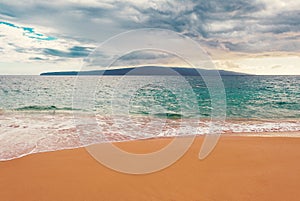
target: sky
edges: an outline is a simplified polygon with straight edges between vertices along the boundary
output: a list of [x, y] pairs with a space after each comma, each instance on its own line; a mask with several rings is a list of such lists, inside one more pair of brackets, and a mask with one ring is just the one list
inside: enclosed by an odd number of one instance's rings
[[[60, 0], [45, 1], [24, 0], [0, 0], [0, 74], [36, 74], [49, 71], [58, 71], [79, 70], [83, 64], [83, 60], [103, 42], [116, 35], [127, 31], [146, 28], [156, 28], [174, 31], [196, 41], [211, 58], [217, 69], [221, 69], [254, 74], [295, 75], [300, 75], [300, 1], [290, 0], [189, 0], [182, 1], [168, 0]], [[153, 64], [173, 66], [181, 66], [185, 63], [174, 56], [162, 52], [148, 51], [141, 51], [124, 56], [117, 61], [116, 65], [123, 66]]]

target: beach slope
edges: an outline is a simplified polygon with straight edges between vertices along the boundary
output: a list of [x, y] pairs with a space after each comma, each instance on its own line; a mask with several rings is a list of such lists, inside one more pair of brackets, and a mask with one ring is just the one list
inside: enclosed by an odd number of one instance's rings
[[[275, 201], [281, 201], [285, 200], [294, 201], [299, 200], [300, 194], [299, 188], [300, 184], [300, 138], [279, 138], [271, 137], [267, 138], [255, 137], [222, 136], [217, 146], [212, 154], [204, 160], [198, 160], [199, 150], [203, 141], [203, 137], [198, 137], [185, 155], [173, 165], [159, 172], [143, 175], [132, 175], [116, 172], [103, 166], [91, 157], [84, 148], [36, 154], [30, 155], [22, 158], [4, 162], [0, 162], [0, 200], [7, 201], [97, 201], [101, 200], [110, 201], [118, 200], [161, 201], [197, 201], [245, 201], [249, 200], [264, 201], [270, 200]], [[170, 139], [150, 139], [116, 144], [124, 150], [136, 153], [144, 153], [160, 149], [170, 142]]]

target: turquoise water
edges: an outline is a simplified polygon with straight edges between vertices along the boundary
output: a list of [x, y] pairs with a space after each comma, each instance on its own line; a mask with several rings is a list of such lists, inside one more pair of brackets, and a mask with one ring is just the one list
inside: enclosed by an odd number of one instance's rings
[[[8, 160], [33, 153], [73, 148], [85, 146], [90, 144], [160, 137], [211, 134], [211, 125], [216, 115], [226, 116], [226, 120], [217, 122], [221, 133], [235, 133], [249, 135], [299, 137], [300, 126], [300, 76], [222, 76], [225, 94], [216, 95], [216, 99], [211, 99], [210, 94], [203, 80], [198, 77], [95, 77], [85, 77], [79, 85], [76, 77], [7, 76], [0, 76], [0, 160]], [[212, 112], [218, 107], [218, 103], [225, 103], [226, 110], [218, 110], [212, 117]], [[217, 100], [223, 97], [227, 100]], [[84, 90], [78, 92], [79, 87]], [[217, 101], [214, 105], [211, 100]]]
[[[225, 87], [226, 97], [226, 114], [227, 118], [244, 118], [265, 119], [300, 118], [300, 76], [224, 76], [222, 79]], [[172, 91], [160, 88], [156, 86], [143, 86], [136, 90], [135, 94], [131, 99], [131, 103], [122, 103], [121, 96], [114, 96], [114, 87], [120, 78], [116, 77], [102, 77], [98, 84], [95, 99], [95, 109], [106, 114], [111, 106], [112, 99], [121, 99], [116, 101], [120, 104], [130, 104], [130, 113], [135, 114], [162, 116], [165, 114], [169, 117], [195, 117], [206, 118], [210, 117], [211, 111], [210, 96], [204, 81], [198, 77], [187, 77], [186, 79], [192, 88], [194, 93], [186, 94], [182, 102], [189, 103], [189, 96], [195, 96], [200, 110], [194, 111], [190, 111], [190, 114], [184, 114], [178, 99]], [[7, 110], [30, 111], [64, 111], [72, 110], [73, 91], [76, 77], [50, 77], [28, 76], [0, 76], [0, 110]], [[154, 114], [148, 111], [154, 105], [158, 105], [164, 110]], [[136, 77], [130, 77], [127, 81], [133, 83], [141, 78]], [[175, 86], [179, 90], [186, 90], [180, 86]], [[174, 86], [177, 83], [169, 83]], [[81, 108], [73, 108], [80, 110]]]

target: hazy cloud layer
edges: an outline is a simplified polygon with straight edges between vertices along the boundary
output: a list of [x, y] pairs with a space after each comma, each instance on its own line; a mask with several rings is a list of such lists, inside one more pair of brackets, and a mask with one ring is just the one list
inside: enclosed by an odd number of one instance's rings
[[[0, 56], [3, 61], [18, 61], [58, 62], [85, 57], [96, 47], [97, 43], [102, 42], [116, 34], [133, 29], [144, 28], [160, 28], [169, 29], [184, 34], [209, 47], [232, 52], [257, 53], [262, 52], [299, 52], [300, 46], [300, 2], [292, 0], [198, 0], [179, 1], [169, 0], [100, 0], [89, 0], [83, 1], [75, 0], [62, 1], [58, 0], [48, 1], [11, 0], [9, 1], [0, 1], [0, 40], [1, 52], [6, 52], [6, 56]], [[141, 58], [132, 59], [143, 59], [141, 54]]]

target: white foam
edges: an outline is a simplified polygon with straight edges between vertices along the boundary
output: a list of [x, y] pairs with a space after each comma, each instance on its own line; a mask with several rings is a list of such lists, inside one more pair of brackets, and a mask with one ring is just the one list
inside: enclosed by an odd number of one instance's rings
[[[0, 152], [0, 161], [8, 160], [34, 153], [74, 148], [85, 146], [96, 143], [125, 141], [139, 139], [177, 136], [210, 134], [212, 124], [209, 120], [189, 119], [168, 119], [143, 116], [126, 117], [124, 116], [98, 116], [86, 115], [82, 115], [82, 120], [75, 125], [74, 118], [72, 113], [62, 113], [50, 114], [46, 113], [11, 112], [0, 114], [0, 139], [1, 143]], [[300, 120], [279, 120], [267, 121], [247, 120], [229, 120], [225, 122], [218, 122], [218, 128], [223, 133], [247, 133], [246, 136], [271, 136], [294, 137], [300, 137], [299, 133], [296, 134], [290, 131], [300, 131]], [[267, 135], [264, 132], [273, 132]], [[92, 122], [97, 122], [96, 127]]]

